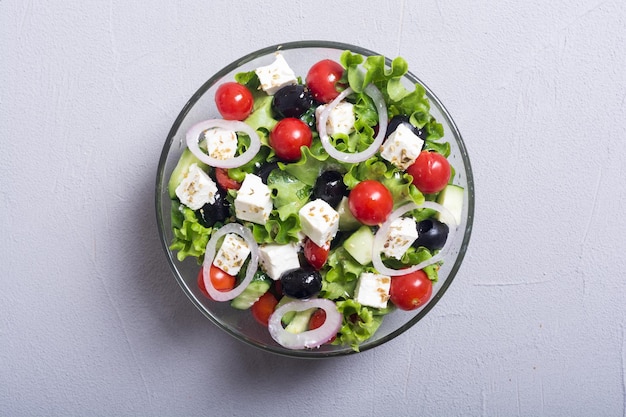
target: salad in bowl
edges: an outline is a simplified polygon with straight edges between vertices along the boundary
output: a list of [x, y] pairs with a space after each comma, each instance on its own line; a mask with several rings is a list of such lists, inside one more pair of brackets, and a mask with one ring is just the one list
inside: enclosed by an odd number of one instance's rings
[[443, 295], [458, 270], [469, 242], [473, 213], [473, 181], [466, 150], [455, 124], [432, 92], [409, 71], [408, 64], [402, 57], [391, 59], [356, 46], [331, 42], [309, 41], [272, 46], [242, 57], [213, 76], [197, 91], [176, 119], [164, 146], [157, 175], [156, 208], [163, 246], [178, 282], [197, 307], [218, 326], [247, 343], [275, 353], [301, 357], [327, 357], [359, 352], [376, 346], [399, 335], [421, 319]]

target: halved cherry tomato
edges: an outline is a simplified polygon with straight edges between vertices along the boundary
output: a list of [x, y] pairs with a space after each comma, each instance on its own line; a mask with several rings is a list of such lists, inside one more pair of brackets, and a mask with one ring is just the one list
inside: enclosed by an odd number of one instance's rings
[[215, 101], [217, 109], [224, 119], [229, 120], [243, 120], [249, 116], [253, 109], [254, 101], [252, 94], [246, 87], [236, 82], [227, 82], [220, 85], [216, 91], [215, 96]]
[[414, 163], [407, 168], [406, 172], [413, 177], [413, 183], [422, 193], [429, 194], [436, 193], [442, 190], [448, 183], [450, 178], [451, 172], [449, 161], [442, 155], [434, 151], [422, 151]]
[[284, 118], [276, 124], [270, 133], [269, 143], [279, 158], [285, 161], [295, 161], [301, 158], [301, 147], [304, 146], [310, 147], [312, 140], [312, 133], [308, 125], [298, 118]]
[[405, 310], [413, 310], [423, 305], [431, 298], [432, 292], [432, 283], [426, 274], [422, 269], [409, 274], [392, 277], [390, 291], [390, 301], [400, 309]]
[[391, 192], [380, 182], [373, 180], [365, 180], [357, 184], [350, 192], [348, 198], [349, 208], [354, 217], [362, 223], [370, 226], [379, 225], [385, 221], [393, 209], [393, 198]]
[[[321, 309], [317, 309], [313, 314], [310, 319], [308, 329], [311, 330], [317, 329], [323, 325], [326, 319], [326, 314], [325, 310]], [[327, 343], [332, 343], [336, 338], [336, 336], [333, 336]]]
[[329, 254], [330, 246], [329, 244], [325, 244], [325, 245], [321, 247], [315, 244], [314, 242], [307, 238], [304, 245], [304, 254], [306, 259], [311, 266], [318, 270], [322, 268], [326, 262]]
[[339, 63], [329, 59], [325, 59], [318, 62], [311, 67], [308, 72], [305, 81], [315, 100], [322, 103], [329, 103], [339, 95], [339, 91], [337, 89], [337, 83], [343, 75], [344, 69]]
[[271, 292], [266, 292], [253, 304], [251, 308], [251, 312], [255, 320], [259, 323], [264, 326], [268, 326], [268, 322], [271, 315], [274, 311], [278, 302], [275, 296]]
[[228, 173], [228, 169], [224, 168], [215, 168], [215, 174], [218, 185], [223, 189], [227, 191], [227, 190], [232, 189], [237, 190], [241, 187], [241, 183], [234, 180], [229, 177]]
[[[210, 271], [210, 276], [211, 282], [215, 289], [222, 291], [228, 291], [233, 289], [236, 283], [236, 277], [228, 274], [219, 268], [211, 264]], [[212, 298], [208, 293], [204, 283], [203, 268], [201, 268], [198, 274], [197, 280], [197, 284], [200, 290], [207, 298], [212, 299]]]

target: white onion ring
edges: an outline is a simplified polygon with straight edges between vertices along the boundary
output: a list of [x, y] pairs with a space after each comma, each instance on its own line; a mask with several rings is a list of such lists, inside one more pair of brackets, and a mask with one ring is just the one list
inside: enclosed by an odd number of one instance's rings
[[[252, 280], [257, 270], [258, 264], [258, 246], [250, 230], [237, 223], [230, 223], [214, 231], [211, 238], [207, 244], [203, 264], [203, 279], [206, 290], [213, 300], [218, 301], [226, 301], [231, 300], [241, 294]], [[210, 269], [216, 253], [216, 246], [219, 238], [229, 233], [234, 233], [242, 237], [250, 247], [250, 254], [251, 258], [248, 264], [245, 277], [240, 284], [231, 290], [227, 291], [221, 291], [215, 288], [212, 283], [210, 277]]]
[[[427, 201], [420, 205], [414, 203], [410, 203], [403, 205], [390, 214], [387, 220], [381, 226], [375, 235], [372, 252], [372, 261], [374, 267], [379, 273], [390, 276], [396, 276], [408, 274], [424, 268], [432, 264], [439, 262], [446, 254], [453, 240], [454, 233], [456, 232], [457, 225], [453, 215], [447, 208], [437, 203]], [[436, 254], [429, 259], [405, 269], [397, 270], [386, 267], [383, 263], [380, 255], [392, 222], [408, 212], [419, 208], [427, 208], [435, 210], [446, 215], [446, 219], [450, 220], [449, 228], [449, 232], [445, 243], [442, 249]]]
[[[331, 300], [320, 298], [292, 301], [285, 304], [276, 309], [270, 317], [268, 324], [268, 329], [273, 339], [282, 346], [291, 349], [317, 348], [332, 339], [340, 329], [342, 324], [343, 318], [342, 314], [338, 311], [335, 303]], [[313, 330], [309, 330], [296, 334], [289, 332], [283, 328], [281, 321], [283, 316], [290, 311], [300, 312], [312, 308], [322, 308], [326, 313], [326, 319], [322, 326]]]
[[[260, 139], [256, 131], [244, 122], [233, 120], [211, 119], [194, 124], [187, 132], [186, 137], [187, 148], [201, 161], [210, 166], [220, 168], [236, 168], [250, 161], [257, 154], [260, 149]], [[211, 157], [202, 151], [199, 147], [199, 138], [203, 131], [216, 127], [237, 132], [245, 132], [250, 138], [250, 145], [244, 153], [238, 156], [224, 160]]]
[[384, 140], [388, 122], [387, 108], [382, 94], [378, 88], [372, 84], [368, 84], [364, 91], [367, 95], [371, 97], [377, 109], [379, 121], [378, 126], [379, 131], [374, 141], [366, 150], [355, 153], [348, 153], [339, 151], [331, 145], [327, 132], [326, 123], [331, 110], [335, 108], [342, 100], [353, 92], [352, 88], [348, 88], [342, 91], [332, 102], [325, 106], [320, 115], [318, 128], [320, 139], [324, 148], [330, 156], [339, 161], [351, 163], [356, 163], [361, 162], [371, 157], [378, 151]]

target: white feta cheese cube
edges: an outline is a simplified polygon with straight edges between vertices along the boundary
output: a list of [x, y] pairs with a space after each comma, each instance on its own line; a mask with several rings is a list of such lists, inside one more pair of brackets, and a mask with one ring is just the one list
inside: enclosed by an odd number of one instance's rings
[[273, 207], [270, 190], [267, 185], [262, 182], [261, 178], [253, 174], [247, 174], [245, 177], [234, 201], [236, 217], [241, 220], [248, 221], [264, 225], [268, 220]]
[[299, 211], [299, 216], [302, 232], [312, 241], [318, 246], [323, 246], [332, 240], [337, 233], [339, 221], [339, 215], [328, 203], [321, 199], [317, 199], [304, 205]]
[[[348, 135], [354, 131], [355, 115], [353, 109], [353, 104], [345, 101], [342, 101], [335, 106], [329, 113], [326, 124], [326, 130], [328, 135], [333, 135], [339, 133]], [[316, 108], [316, 119], [319, 121], [320, 116], [326, 105], [321, 105]], [[318, 132], [319, 130], [319, 122], [318, 123]]]
[[381, 157], [387, 160], [400, 169], [405, 170], [415, 162], [421, 151], [424, 141], [412, 132], [411, 129], [404, 124], [400, 124], [397, 128], [385, 141], [381, 147]]
[[296, 243], [292, 243], [283, 245], [273, 244], [267, 244], [259, 246], [259, 262], [262, 269], [274, 280], [278, 280], [283, 272], [300, 267], [298, 252], [298, 247]]
[[355, 300], [362, 305], [377, 308], [386, 308], [390, 297], [389, 293], [390, 291], [391, 279], [389, 276], [368, 272], [363, 272], [359, 277], [355, 291]]
[[207, 130], [204, 134], [207, 144], [208, 155], [216, 159], [222, 160], [226, 160], [234, 157], [236, 153], [238, 142], [236, 132], [218, 127]]
[[259, 79], [261, 87], [268, 95], [273, 95], [281, 88], [285, 86], [297, 83], [297, 78], [293, 70], [289, 66], [281, 53], [276, 53], [275, 61], [269, 65], [260, 67], [255, 70], [255, 72]]
[[406, 217], [408, 218], [399, 218], [393, 221], [390, 225], [386, 240], [383, 246], [382, 252], [386, 255], [397, 259], [401, 259], [403, 255], [411, 246], [418, 236], [415, 219]]
[[182, 181], [175, 190], [177, 196], [181, 203], [193, 210], [197, 210], [201, 208], [206, 204], [211, 204], [215, 202], [215, 195], [218, 191], [217, 186], [213, 180], [195, 163], [190, 165]]
[[225, 235], [223, 242], [218, 251], [213, 261], [213, 265], [219, 268], [228, 274], [233, 275], [237, 275], [251, 251], [246, 241], [239, 235], [233, 233], [229, 233]]

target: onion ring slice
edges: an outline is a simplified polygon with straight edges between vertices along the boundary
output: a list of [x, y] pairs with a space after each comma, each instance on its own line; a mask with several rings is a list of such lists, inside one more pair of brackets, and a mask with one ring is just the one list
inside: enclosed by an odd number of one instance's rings
[[[285, 304], [276, 309], [270, 317], [268, 327], [270, 334], [274, 340], [282, 346], [291, 349], [317, 348], [332, 339], [340, 329], [342, 324], [343, 318], [342, 314], [338, 311], [335, 303], [331, 300], [320, 298], [292, 301]], [[312, 308], [322, 308], [326, 313], [326, 319], [322, 326], [313, 330], [309, 330], [296, 334], [289, 332], [283, 328], [281, 321], [283, 316], [290, 311], [300, 312]]]
[[[194, 125], [187, 131], [186, 138], [186, 144], [190, 151], [201, 161], [210, 166], [220, 168], [235, 168], [243, 165], [253, 159], [260, 149], [261, 144], [260, 139], [256, 131], [244, 122], [232, 120], [210, 119], [198, 123]], [[244, 153], [238, 156], [224, 160], [211, 157], [202, 151], [199, 147], [199, 138], [203, 131], [216, 127], [237, 132], [245, 132], [250, 138], [250, 145]]]
[[[448, 209], [437, 203], [427, 201], [420, 205], [413, 203], [408, 203], [401, 206], [390, 214], [387, 220], [380, 227], [375, 236], [372, 251], [372, 261], [374, 267], [379, 273], [390, 276], [396, 276], [408, 274], [424, 268], [432, 264], [439, 262], [447, 253], [451, 245], [452, 240], [458, 226], [452, 214]], [[401, 217], [407, 212], [421, 208], [427, 208], [435, 210], [445, 215], [448, 222], [449, 232], [445, 243], [442, 249], [436, 254], [429, 259], [405, 269], [397, 270], [386, 267], [383, 263], [380, 255], [392, 222]]]
[[327, 133], [326, 125], [330, 111], [336, 107], [342, 100], [354, 91], [349, 87], [341, 92], [335, 99], [324, 108], [320, 115], [318, 128], [320, 139], [324, 148], [330, 156], [341, 162], [356, 163], [361, 162], [371, 157], [378, 151], [384, 140], [388, 122], [387, 108], [382, 94], [378, 88], [372, 84], [368, 84], [364, 90], [367, 95], [371, 97], [375, 104], [377, 110], [379, 121], [378, 133], [373, 143], [364, 151], [353, 153], [348, 153], [339, 151], [330, 143], [330, 139]]
[[[237, 223], [229, 223], [214, 231], [206, 247], [205, 255], [203, 263], [203, 279], [206, 290], [213, 300], [218, 301], [229, 301], [241, 294], [252, 280], [257, 270], [258, 264], [258, 246], [250, 230]], [[240, 284], [231, 290], [227, 291], [221, 291], [216, 289], [213, 285], [210, 278], [210, 268], [216, 254], [216, 248], [219, 238], [229, 233], [234, 233], [242, 237], [250, 247], [250, 254], [251, 258], [248, 264], [245, 277]]]

